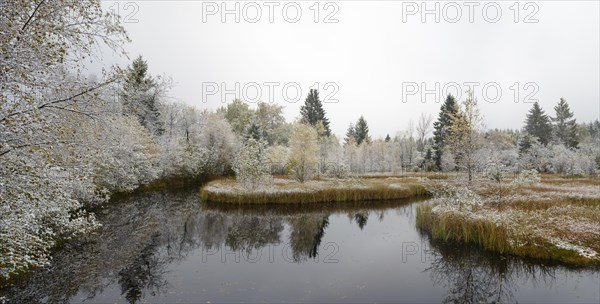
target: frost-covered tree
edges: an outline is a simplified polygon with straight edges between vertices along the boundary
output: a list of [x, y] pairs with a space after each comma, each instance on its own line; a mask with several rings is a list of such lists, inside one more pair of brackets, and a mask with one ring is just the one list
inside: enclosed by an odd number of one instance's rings
[[550, 172], [552, 167], [550, 162], [552, 157], [550, 151], [547, 147], [540, 143], [537, 137], [529, 137], [529, 148], [523, 152], [520, 153], [519, 158], [519, 166], [521, 170], [529, 170], [534, 169], [538, 172]]
[[229, 124], [222, 115], [205, 111], [199, 111], [193, 107], [178, 104], [163, 107], [163, 117], [174, 117], [169, 119], [169, 123], [165, 124], [166, 130], [160, 141], [160, 166], [164, 177], [174, 176], [197, 177], [204, 175], [224, 174], [231, 169], [231, 163], [238, 148], [238, 141]]
[[255, 119], [257, 118], [253, 118], [248, 125], [243, 135], [245, 139], [253, 139], [256, 141], [262, 141], [266, 138], [266, 134], [263, 130], [260, 123]]
[[551, 118], [554, 124], [553, 128], [556, 139], [559, 143], [571, 148], [576, 148], [579, 142], [578, 137], [578, 127], [576, 121], [573, 117], [575, 115], [571, 111], [568, 104], [564, 98], [560, 98], [559, 103], [554, 108], [556, 116]]
[[269, 168], [266, 155], [266, 144], [250, 137], [245, 143], [236, 156], [233, 162], [233, 167], [238, 183], [248, 190], [253, 191], [257, 190], [259, 187], [264, 185], [268, 178], [269, 174]]
[[228, 121], [231, 126], [236, 135], [242, 136], [246, 130], [249, 124], [254, 116], [254, 111], [250, 108], [248, 104], [238, 99], [235, 99], [230, 103], [226, 106], [218, 109], [217, 112], [223, 115], [224, 118]]
[[352, 144], [356, 144], [356, 138], [354, 125], [351, 122], [346, 132], [344, 140], [344, 144], [347, 145]]
[[317, 170], [318, 160], [318, 148], [317, 133], [315, 129], [309, 125], [303, 124], [297, 124], [294, 128], [294, 130], [290, 139], [290, 154], [286, 167], [290, 175], [295, 179], [301, 182], [304, 182], [312, 178]]
[[270, 173], [275, 175], [285, 175], [285, 165], [287, 164], [290, 152], [289, 148], [285, 146], [278, 145], [268, 147], [266, 157], [266, 161], [270, 168]]
[[[5, 277], [32, 266], [42, 266], [48, 262], [48, 252], [58, 239], [88, 232], [95, 228], [97, 224], [92, 215], [85, 213], [82, 197], [95, 194], [91, 168], [81, 162], [91, 156], [85, 147], [89, 142], [83, 142], [75, 134], [81, 130], [75, 127], [103, 111], [94, 105], [103, 101], [101, 89], [106, 88], [116, 81], [117, 75], [111, 70], [94, 79], [85, 77], [82, 72], [82, 59], [95, 58], [102, 44], [120, 54], [122, 43], [128, 39], [117, 17], [102, 10], [100, 1], [90, 0], [79, 1], [67, 0], [63, 1], [5, 1], [0, 4], [0, 108], [0, 260], [0, 275]], [[84, 155], [74, 157], [74, 148], [80, 148]]]
[[468, 96], [456, 114], [452, 115], [452, 123], [450, 127], [450, 131], [447, 135], [446, 143], [457, 159], [457, 163], [459, 167], [467, 171], [469, 184], [473, 180], [473, 176], [475, 172], [476, 158], [476, 152], [482, 146], [482, 142], [480, 134], [483, 128], [483, 118], [480, 113], [475, 96], [472, 91], [468, 91]]
[[139, 55], [125, 71], [125, 76], [122, 90], [120, 94], [123, 105], [123, 110], [124, 114], [133, 116], [137, 118], [140, 124], [150, 131], [150, 133], [156, 136], [161, 135], [164, 131], [163, 121], [161, 120], [159, 108], [160, 100], [161, 96], [166, 88], [166, 83], [161, 82], [161, 78], [155, 79], [148, 73], [148, 63]]
[[444, 150], [445, 144], [445, 139], [447, 138], [452, 121], [452, 116], [456, 114], [458, 110], [458, 105], [455, 99], [452, 95], [448, 95], [444, 103], [441, 107], [439, 115], [437, 121], [433, 123], [434, 132], [433, 130], [434, 148], [435, 151], [434, 156], [434, 160], [437, 168], [441, 170], [442, 164], [442, 155]]
[[413, 135], [413, 130], [412, 123], [409, 123], [407, 128], [404, 132], [399, 132], [396, 137], [396, 141], [398, 145], [399, 149], [399, 158], [401, 169], [411, 171], [416, 169], [416, 163], [415, 161], [417, 149], [418, 144]]
[[587, 146], [583, 145], [581, 149], [568, 148], [561, 144], [549, 146], [550, 154], [549, 160], [552, 172], [570, 176], [574, 176], [594, 173], [596, 168], [595, 159], [598, 152], [597, 149], [595, 152]]
[[256, 119], [260, 125], [267, 142], [271, 145], [279, 143], [280, 144], [285, 141], [281, 133], [283, 128], [285, 128], [285, 118], [283, 115], [283, 106], [275, 104], [270, 104], [263, 102], [259, 102], [257, 106], [256, 113]]
[[100, 187], [105, 188], [111, 192], [121, 192], [130, 191], [157, 178], [159, 173], [156, 165], [158, 149], [147, 131], [134, 119], [118, 115], [104, 118], [102, 124], [109, 124], [104, 126], [99, 126], [97, 122], [92, 121], [85, 123], [82, 127], [82, 140], [87, 140], [96, 144], [87, 146], [94, 149], [95, 157], [89, 159], [86, 163], [90, 164], [94, 172], [94, 184]]
[[419, 117], [418, 122], [416, 127], [417, 137], [417, 150], [420, 152], [424, 152], [425, 148], [425, 139], [431, 130], [432, 123], [433, 121], [433, 117], [429, 114], [421, 113]]
[[239, 144], [233, 131], [227, 120], [218, 114], [204, 111], [201, 116], [201, 122], [199, 126], [201, 131], [198, 134], [197, 143], [199, 148], [198, 152], [202, 161], [202, 174], [213, 175], [221, 175], [231, 171], [231, 164], [239, 147]]

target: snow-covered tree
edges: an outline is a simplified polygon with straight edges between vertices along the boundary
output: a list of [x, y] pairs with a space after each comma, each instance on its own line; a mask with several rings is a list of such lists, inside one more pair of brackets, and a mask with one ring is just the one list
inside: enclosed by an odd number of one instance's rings
[[554, 108], [556, 116], [551, 118], [554, 124], [553, 128], [555, 137], [558, 142], [568, 147], [572, 148], [576, 148], [579, 141], [578, 130], [576, 120], [572, 117], [575, 115], [571, 111], [568, 104], [564, 98], [560, 98], [559, 103]]
[[267, 151], [266, 160], [270, 168], [270, 173], [278, 175], [285, 175], [285, 165], [287, 164], [290, 152], [288, 147], [280, 145], [275, 145], [277, 146], [272, 146], [268, 147]]
[[236, 175], [236, 180], [248, 190], [253, 191], [257, 190], [261, 185], [263, 187], [269, 176], [269, 168], [266, 156], [266, 144], [250, 137], [245, 143], [236, 156], [233, 162], [233, 169]]
[[[0, 273], [4, 277], [32, 266], [40, 266], [48, 263], [48, 252], [58, 239], [88, 232], [98, 226], [93, 216], [82, 211], [83, 203], [80, 199], [90, 193], [94, 194], [92, 171], [89, 166], [78, 161], [74, 153], [76, 147], [84, 150], [88, 142], [83, 142], [76, 135], [80, 130], [74, 127], [99, 114], [96, 104], [102, 102], [103, 95], [100, 89], [109, 87], [117, 78], [115, 71], [105, 72], [94, 80], [83, 76], [82, 60], [95, 57], [102, 44], [120, 54], [122, 43], [128, 39], [116, 15], [109, 12], [102, 12], [100, 0], [67, 1], [4, 1], [0, 6], [0, 111]], [[86, 154], [79, 158], [86, 160], [92, 155]]]
[[242, 136], [246, 130], [254, 115], [254, 111], [250, 108], [248, 104], [238, 99], [236, 99], [224, 107], [219, 108], [217, 112], [223, 115], [223, 116], [229, 123], [236, 135]]
[[126, 70], [122, 89], [120, 93], [124, 114], [131, 115], [136, 118], [141, 125], [148, 129], [150, 133], [156, 136], [161, 135], [164, 131], [163, 119], [161, 119], [159, 109], [162, 96], [168, 87], [167, 83], [163, 81], [160, 77], [154, 79], [148, 72], [148, 63], [139, 55]]
[[458, 104], [455, 99], [452, 95], [448, 95], [443, 105], [441, 106], [437, 121], [432, 124], [434, 129], [433, 133], [434, 147], [434, 161], [438, 170], [442, 170], [442, 155], [445, 149], [446, 138], [449, 136], [450, 127], [452, 122], [452, 116], [456, 114], [458, 110]]
[[433, 117], [429, 114], [421, 113], [419, 117], [418, 122], [416, 127], [417, 137], [417, 151], [422, 152], [424, 152], [425, 148], [425, 141], [426, 137], [429, 133], [431, 130], [433, 119]]
[[525, 152], [521, 152], [519, 158], [519, 166], [521, 170], [529, 170], [534, 169], [538, 172], [550, 172], [552, 167], [550, 162], [552, 157], [550, 150], [545, 147], [536, 137], [530, 137], [530, 141], [529, 148]]
[[318, 163], [318, 152], [317, 131], [312, 127], [305, 124], [296, 124], [290, 140], [290, 154], [286, 167], [290, 175], [295, 179], [303, 183], [313, 177], [316, 172]]
[[450, 149], [457, 158], [457, 163], [459, 167], [467, 171], [469, 183], [473, 180], [473, 176], [475, 172], [476, 156], [476, 152], [482, 145], [480, 133], [483, 128], [483, 119], [478, 108], [477, 101], [472, 91], [469, 91], [467, 99], [462, 104], [462, 106], [456, 114], [452, 115], [452, 123], [450, 127], [450, 133], [447, 139], [447, 143]]

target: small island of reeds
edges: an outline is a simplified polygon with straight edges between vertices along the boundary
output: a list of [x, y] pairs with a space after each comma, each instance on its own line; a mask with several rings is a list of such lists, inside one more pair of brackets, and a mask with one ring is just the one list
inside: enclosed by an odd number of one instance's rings
[[378, 177], [372, 178], [324, 179], [301, 182], [295, 180], [283, 178], [274, 178], [266, 182], [258, 188], [251, 190], [237, 183], [235, 179], [219, 179], [206, 184], [200, 191], [202, 199], [209, 202], [231, 203], [236, 204], [279, 204], [286, 203], [291, 204], [306, 203], [343, 202], [360, 201], [404, 199], [415, 197], [423, 197], [429, 195], [426, 189], [416, 178], [400, 177]]

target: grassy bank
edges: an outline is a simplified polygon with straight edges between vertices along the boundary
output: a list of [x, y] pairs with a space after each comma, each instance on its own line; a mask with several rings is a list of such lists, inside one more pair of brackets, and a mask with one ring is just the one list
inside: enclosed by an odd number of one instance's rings
[[418, 228], [430, 235], [433, 239], [474, 244], [491, 251], [550, 261], [556, 261], [574, 265], [600, 265], [600, 180], [593, 178], [573, 178], [565, 179], [555, 176], [543, 176], [541, 183], [522, 187], [506, 186], [502, 197], [496, 195], [489, 185], [476, 188], [473, 192], [460, 190], [466, 193], [437, 198], [417, 207], [416, 224]]
[[222, 179], [211, 182], [204, 186], [200, 192], [203, 200], [209, 202], [241, 204], [282, 204], [336, 202], [347, 202], [381, 200], [392, 200], [426, 196], [428, 193], [423, 185], [413, 178], [389, 178], [349, 179], [329, 179], [300, 183], [292, 180], [280, 178], [273, 179], [266, 185], [255, 191], [251, 191], [239, 186], [234, 179]]

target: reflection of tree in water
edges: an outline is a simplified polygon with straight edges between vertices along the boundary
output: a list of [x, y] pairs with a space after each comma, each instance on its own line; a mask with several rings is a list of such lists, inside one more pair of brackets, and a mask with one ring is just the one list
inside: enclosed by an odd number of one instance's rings
[[325, 229], [329, 223], [329, 215], [317, 214], [312, 214], [308, 215], [303, 215], [290, 218], [289, 223], [291, 229], [290, 236], [290, 244], [294, 261], [298, 262], [317, 257], [320, 244], [324, 235]]
[[129, 303], [137, 303], [142, 297], [145, 290], [154, 296], [165, 290], [169, 283], [163, 278], [165, 262], [158, 253], [159, 245], [159, 233], [154, 233], [147, 244], [143, 248], [139, 254], [130, 265], [122, 269], [118, 273], [118, 281], [121, 286], [121, 294], [124, 295]]
[[361, 230], [366, 226], [368, 220], [369, 214], [368, 212], [359, 212], [354, 215], [354, 219]]
[[1, 290], [9, 303], [59, 303], [82, 300], [72, 299], [80, 292], [92, 299], [117, 280], [123, 292], [131, 303], [143, 297], [143, 291], [147, 290], [154, 295], [164, 291], [167, 284], [163, 276], [166, 265], [185, 256], [198, 241], [194, 239], [195, 222], [199, 221], [197, 196], [195, 188], [193, 192], [174, 193], [162, 192], [152, 192], [139, 195], [114, 204], [106, 210], [99, 210], [102, 226], [95, 233], [66, 243], [53, 254], [51, 265], [33, 272], [29, 276], [16, 279], [12, 288]]
[[227, 236], [229, 227], [231, 222], [230, 217], [220, 213], [214, 212], [205, 213], [201, 220], [200, 239], [204, 248], [209, 249], [220, 246], [224, 243]]
[[276, 217], [239, 216], [233, 218], [231, 225], [228, 230], [229, 231], [226, 238], [225, 243], [230, 249], [235, 251], [240, 250], [244, 250], [248, 253], [250, 253], [252, 249], [258, 249], [270, 244], [276, 244], [280, 243], [280, 235], [284, 228], [281, 217], [275, 218]]
[[545, 282], [554, 281], [556, 268], [537, 265], [527, 263], [522, 260], [510, 257], [503, 257], [480, 250], [462, 245], [452, 245], [435, 242], [429, 256], [432, 260], [430, 266], [425, 270], [431, 273], [434, 284], [443, 286], [448, 290], [443, 303], [486, 303], [491, 302], [495, 303], [516, 302], [514, 292], [518, 289], [517, 282], [521, 280], [531, 280], [535, 285], [541, 280]]

